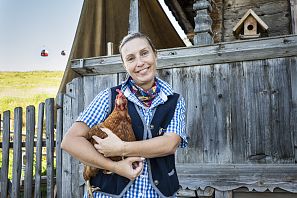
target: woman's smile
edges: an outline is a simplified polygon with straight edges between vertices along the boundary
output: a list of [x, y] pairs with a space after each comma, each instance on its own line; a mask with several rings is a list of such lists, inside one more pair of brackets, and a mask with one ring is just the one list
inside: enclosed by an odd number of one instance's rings
[[154, 82], [154, 80], [156, 73], [156, 59], [157, 57], [155, 52], [146, 40], [142, 38], [135, 38], [135, 39], [128, 41], [122, 48], [121, 52], [124, 65], [124, 66], [129, 74], [138, 86], [142, 87], [145, 91], [146, 90], [150, 89]]

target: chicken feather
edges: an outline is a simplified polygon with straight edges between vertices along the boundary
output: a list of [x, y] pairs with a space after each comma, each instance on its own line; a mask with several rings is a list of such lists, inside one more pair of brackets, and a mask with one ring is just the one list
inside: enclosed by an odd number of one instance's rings
[[[128, 102], [121, 90], [117, 89], [118, 94], [115, 100], [115, 106], [111, 114], [107, 117], [105, 121], [99, 124], [92, 127], [89, 131], [86, 138], [93, 146], [97, 142], [91, 136], [97, 136], [103, 139], [107, 137], [107, 134], [100, 129], [103, 128], [108, 128], [123, 141], [136, 141], [136, 139], [132, 128], [132, 124], [131, 119], [128, 113]], [[100, 169], [91, 166], [85, 165], [84, 167], [83, 176], [88, 185], [89, 185], [89, 180], [97, 174]], [[124, 158], [121, 156], [115, 156], [109, 158], [114, 161], [119, 161]], [[91, 193], [93, 192], [90, 185], [88, 187], [90, 196], [93, 197]], [[103, 172], [107, 174], [108, 170], [105, 170]]]

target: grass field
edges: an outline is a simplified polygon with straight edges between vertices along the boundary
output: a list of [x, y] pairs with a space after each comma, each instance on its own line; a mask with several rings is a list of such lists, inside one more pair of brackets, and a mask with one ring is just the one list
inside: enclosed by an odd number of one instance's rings
[[[23, 107], [23, 118], [25, 118], [25, 113], [26, 107], [30, 105], [34, 105], [37, 113], [39, 103], [44, 102], [48, 98], [55, 98], [64, 72], [40, 71], [35, 71], [33, 72], [0, 72], [0, 114], [7, 110], [11, 110], [11, 119], [13, 119], [13, 113], [15, 107]], [[12, 149], [10, 152], [10, 157], [9, 178], [12, 179]], [[45, 156], [42, 163], [42, 171], [44, 175], [46, 170], [46, 163]], [[2, 153], [0, 156], [0, 167], [2, 164]], [[0, 131], [0, 141], [2, 141], [2, 134]], [[0, 148], [1, 154], [3, 150]], [[13, 128], [13, 126], [10, 127]]]
[[37, 109], [39, 103], [44, 101], [48, 98], [55, 98], [64, 72], [58, 71], [34, 71], [32, 72], [0, 72], [0, 114], [3, 114], [4, 111], [9, 110], [12, 112], [15, 107], [23, 107], [23, 112], [27, 105], [34, 105]]

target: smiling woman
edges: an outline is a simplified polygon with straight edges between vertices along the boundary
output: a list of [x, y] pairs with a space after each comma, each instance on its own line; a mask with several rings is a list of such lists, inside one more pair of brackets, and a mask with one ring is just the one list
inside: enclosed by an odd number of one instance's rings
[[[155, 81], [154, 77], [156, 76], [157, 52], [150, 43], [148, 39], [144, 38], [134, 38], [133, 40], [127, 41], [123, 41], [120, 47], [121, 56], [123, 61], [123, 65], [128, 73], [138, 86], [142, 87], [145, 91], [146, 90], [150, 89], [153, 85]], [[125, 45], [128, 41], [129, 45]]]
[[[174, 197], [179, 187], [179, 181], [176, 173], [175, 164], [175, 158], [174, 154], [178, 146], [183, 147], [187, 147], [187, 136], [185, 130], [185, 102], [182, 96], [174, 92], [169, 84], [156, 76], [157, 58], [156, 50], [148, 37], [141, 33], [132, 33], [123, 38], [119, 48], [124, 67], [129, 75], [125, 82], [117, 86], [103, 91], [98, 94], [91, 103], [80, 115], [70, 128], [62, 141], [61, 146], [63, 149], [87, 165], [97, 168], [108, 170], [115, 174], [105, 174], [102, 170], [90, 179], [90, 183], [94, 188], [89, 191], [91, 197], [134, 197], [141, 194], [145, 197]], [[112, 110], [117, 89], [120, 89], [128, 101], [128, 111], [131, 118], [131, 124], [137, 141], [123, 141], [111, 131], [111, 127], [101, 129], [107, 134], [106, 138], [93, 137], [96, 141], [94, 147], [87, 139], [90, 129], [107, 120], [111, 120], [110, 123], [120, 123], [121, 120], [112, 119], [109, 113]], [[121, 156], [125, 159], [117, 162], [112, 160], [109, 157]], [[100, 188], [100, 192], [95, 191]]]

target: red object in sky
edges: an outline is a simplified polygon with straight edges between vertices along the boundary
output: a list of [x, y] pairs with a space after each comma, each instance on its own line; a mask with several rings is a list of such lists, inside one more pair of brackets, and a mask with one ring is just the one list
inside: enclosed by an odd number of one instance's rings
[[41, 56], [43, 57], [47, 57], [48, 55], [48, 51], [44, 49], [41, 51]]

